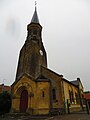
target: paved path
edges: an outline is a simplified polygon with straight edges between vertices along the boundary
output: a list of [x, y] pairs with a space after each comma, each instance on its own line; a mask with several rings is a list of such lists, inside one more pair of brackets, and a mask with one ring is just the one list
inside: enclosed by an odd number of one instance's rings
[[6, 115], [2, 117], [0, 117], [0, 120], [90, 120], [90, 115], [89, 115], [85, 113], [80, 113], [78, 114], [69, 114], [68, 116], [68, 114], [56, 116], [51, 117], [45, 116], [38, 116], [40, 117], [34, 116], [32, 117], [28, 115], [26, 116], [22, 115], [18, 116], [13, 116], [15, 117]]
[[90, 115], [86, 114], [71, 114], [70, 115], [66, 115], [56, 116], [51, 118], [45, 119], [48, 120], [90, 120]]

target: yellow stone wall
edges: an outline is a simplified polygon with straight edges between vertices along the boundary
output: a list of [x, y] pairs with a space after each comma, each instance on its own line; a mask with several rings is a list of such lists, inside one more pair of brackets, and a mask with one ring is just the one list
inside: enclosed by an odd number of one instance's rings
[[62, 108], [64, 105], [64, 98], [62, 84], [62, 77], [64, 76], [60, 75], [59, 75], [54, 72], [50, 70], [45, 68], [46, 67], [42, 67], [42, 75], [43, 75], [50, 79], [51, 81], [51, 86], [52, 88], [50, 89], [56, 88], [56, 100], [59, 102], [56, 102], [52, 100], [52, 108]]
[[65, 81], [63, 81], [64, 90], [65, 102], [67, 99], [71, 99], [69, 97], [69, 90], [73, 91], [74, 99], [75, 97], [75, 93], [78, 93], [78, 88], [71, 84]]
[[[48, 114], [49, 113], [50, 103], [50, 98], [49, 94], [50, 96], [49, 90], [50, 92], [49, 88], [50, 90], [50, 84], [47, 82], [38, 82], [37, 85], [37, 97], [36, 95], [37, 99], [36, 97], [37, 101], [36, 104], [37, 102], [37, 114]], [[44, 93], [44, 98], [43, 95], [43, 91]]]
[[[27, 90], [28, 92], [28, 110], [29, 108], [30, 107], [35, 106], [35, 104], [33, 104], [29, 103], [31, 102], [30, 99], [29, 95], [32, 93], [36, 94], [36, 90], [35, 92], [36, 88], [35, 82], [34, 82], [28, 78], [24, 76], [12, 87], [13, 98], [14, 98], [12, 101], [12, 108], [16, 111], [20, 111], [20, 97], [21, 93], [23, 90]], [[33, 101], [35, 100], [34, 96], [33, 99], [32, 97]], [[34, 101], [33, 103], [35, 103]], [[31, 104], [31, 106], [29, 105]]]
[[[81, 110], [81, 106], [79, 102], [78, 104], [76, 101], [76, 97], [75, 94], [76, 92], [79, 96], [78, 90], [79, 89], [75, 86], [65, 81], [63, 81], [64, 90], [64, 94], [65, 98], [64, 96], [65, 100], [66, 110], [67, 113], [67, 98], [69, 100], [70, 106], [70, 112], [76, 111], [80, 111]], [[74, 103], [70, 103], [70, 101], [69, 90], [72, 91], [73, 91], [74, 101]]]
[[[48, 114], [49, 112], [50, 103], [48, 102], [50, 102], [49, 93], [50, 86], [49, 82], [35, 82], [29, 78], [24, 76], [16, 83], [16, 84], [12, 86], [12, 92], [13, 96], [12, 103], [12, 110], [15, 112], [20, 112], [20, 97], [21, 93], [23, 90], [27, 90], [28, 92], [28, 108], [27, 112], [30, 112], [32, 114]], [[42, 97], [42, 90], [44, 93], [44, 97]]]

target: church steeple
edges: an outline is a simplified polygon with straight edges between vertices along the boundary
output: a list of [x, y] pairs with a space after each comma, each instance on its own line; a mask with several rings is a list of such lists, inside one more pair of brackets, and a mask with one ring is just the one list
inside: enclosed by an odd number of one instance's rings
[[37, 16], [36, 4], [35, 6], [35, 10], [32, 18], [30, 24], [28, 24], [27, 29], [27, 37], [25, 43], [22, 48], [20, 52], [19, 60], [18, 65], [16, 77], [16, 79], [17, 81], [20, 77], [21, 76], [24, 74], [26, 74], [36, 79], [41, 73], [40, 74], [41, 70], [41, 66], [47, 67], [47, 57], [45, 49], [43, 45], [42, 38], [42, 27], [39, 23], [38, 14]]
[[35, 4], [35, 9], [32, 19], [31, 18], [31, 23], [39, 23], [39, 21], [37, 11], [36, 5]]
[[35, 4], [35, 10], [30, 23], [27, 27], [28, 34], [27, 37], [28, 39], [26, 40], [31, 41], [35, 41], [33, 42], [38, 41], [36, 42], [41, 43], [42, 39], [41, 37], [42, 27], [39, 22], [37, 11], [36, 5], [36, 1]]

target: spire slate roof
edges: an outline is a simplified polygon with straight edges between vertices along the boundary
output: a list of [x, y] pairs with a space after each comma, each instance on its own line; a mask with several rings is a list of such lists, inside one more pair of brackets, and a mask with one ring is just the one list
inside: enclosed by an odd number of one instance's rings
[[31, 23], [39, 23], [39, 21], [37, 13], [36, 7], [35, 5], [35, 10], [33, 16], [31, 20]]

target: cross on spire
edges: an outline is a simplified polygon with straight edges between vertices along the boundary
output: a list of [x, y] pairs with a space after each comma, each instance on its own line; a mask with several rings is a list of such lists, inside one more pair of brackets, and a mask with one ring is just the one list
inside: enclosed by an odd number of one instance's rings
[[35, 1], [35, 8], [37, 4], [37, 1]]
[[37, 6], [37, 1], [35, 1], [35, 9], [32, 19], [31, 18], [31, 23], [39, 23], [39, 21], [37, 13], [36, 4]]

